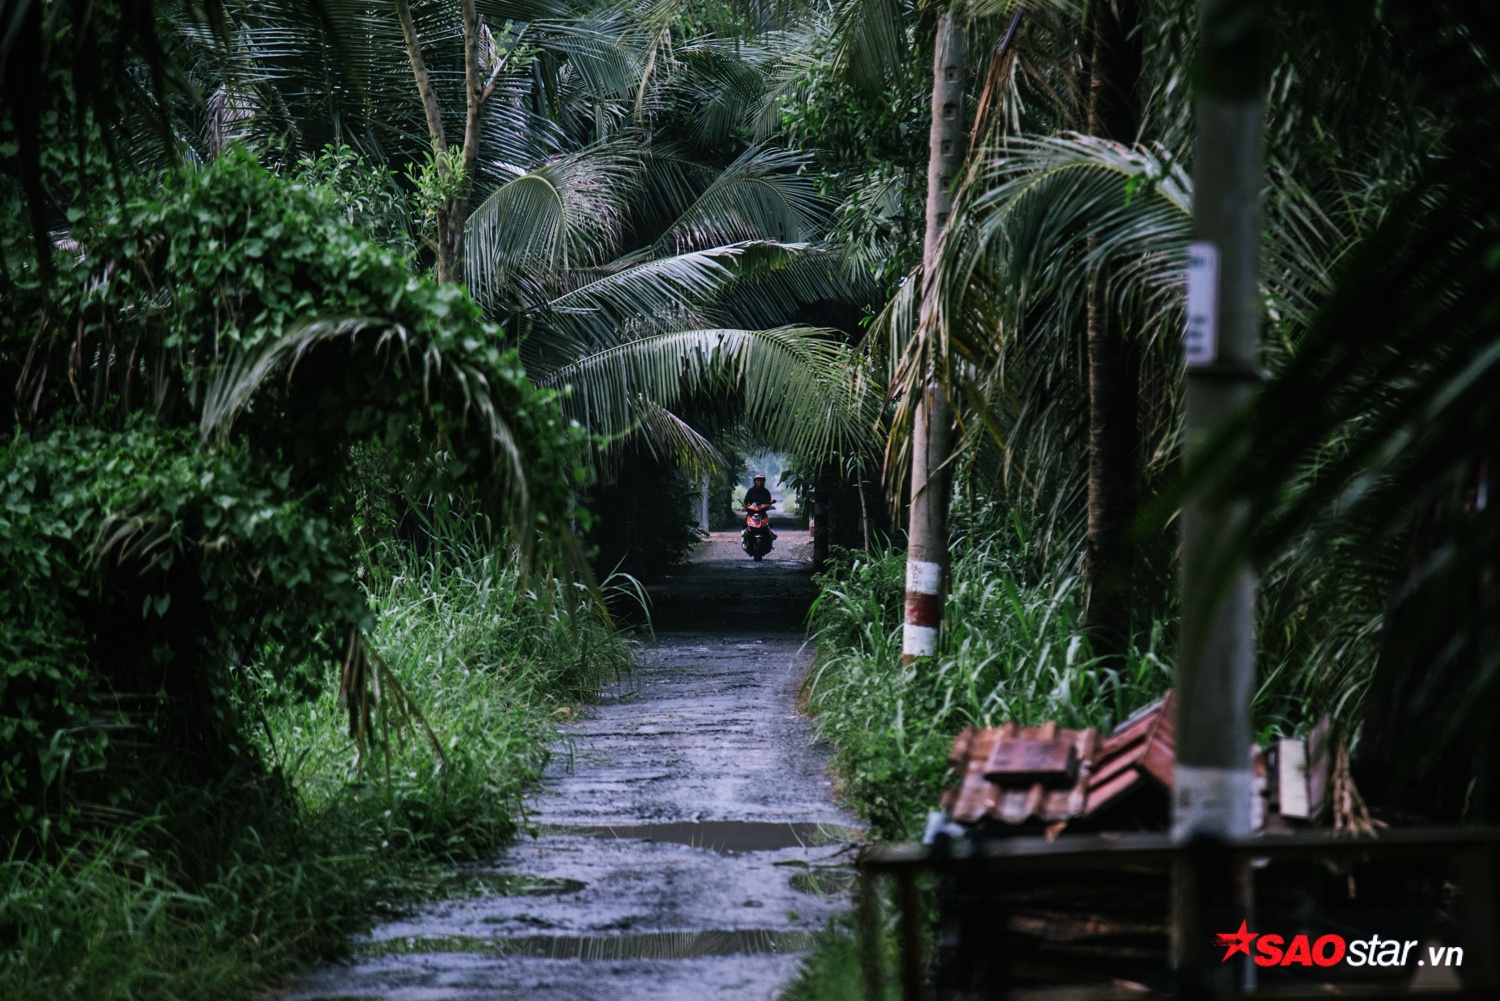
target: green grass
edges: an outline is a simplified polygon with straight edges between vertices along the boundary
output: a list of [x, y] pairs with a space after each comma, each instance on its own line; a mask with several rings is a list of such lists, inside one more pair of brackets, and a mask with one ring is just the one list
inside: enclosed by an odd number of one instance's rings
[[910, 838], [920, 832], [922, 821], [952, 777], [946, 759], [954, 735], [967, 724], [991, 725], [1010, 720], [1030, 726], [1054, 719], [1066, 727], [1109, 726], [1159, 695], [1169, 685], [1170, 665], [1161, 655], [1162, 633], [1155, 627], [1119, 671], [1107, 667], [1094, 657], [1078, 625], [1079, 582], [1074, 578], [1028, 584], [1006, 564], [1003, 551], [965, 546], [954, 563], [940, 656], [931, 661], [908, 666], [901, 663], [901, 618], [905, 557], [894, 549], [840, 563], [820, 578], [822, 590], [811, 616], [819, 656], [805, 684], [806, 698], [820, 731], [835, 747], [835, 765], [845, 792], [879, 838]]
[[[862, 935], [856, 913], [850, 912], [835, 917], [816, 933], [815, 943], [799, 970], [798, 975], [780, 995], [779, 1001], [868, 1001], [862, 953]], [[896, 1001], [901, 995], [896, 937], [890, 925], [895, 910], [887, 905], [879, 933], [879, 956], [882, 985], [881, 1001]]]
[[515, 568], [487, 556], [438, 570], [399, 573], [379, 585], [371, 600], [378, 617], [372, 641], [401, 685], [421, 709], [432, 735], [419, 723], [370, 753], [359, 766], [347, 730], [347, 714], [337, 705], [338, 676], [330, 672], [316, 701], [290, 704], [270, 714], [275, 755], [311, 816], [350, 826], [355, 840], [391, 852], [446, 859], [470, 858], [512, 835], [521, 817], [521, 795], [545, 767], [556, 723], [628, 666], [626, 647], [592, 607], [582, 587], [538, 579], [523, 585]]
[[[820, 733], [834, 746], [834, 767], [846, 799], [869, 823], [873, 840], [905, 840], [919, 836], [927, 812], [937, 807], [941, 791], [955, 781], [947, 759], [954, 735], [967, 724], [993, 725], [1010, 720], [1029, 726], [1055, 719], [1065, 726], [1106, 728], [1160, 695], [1170, 684], [1170, 663], [1162, 656], [1163, 630], [1156, 625], [1130, 654], [1123, 670], [1110, 669], [1094, 656], [1078, 625], [1080, 583], [1075, 577], [1031, 580], [1002, 540], [990, 537], [957, 544], [939, 657], [913, 666], [900, 663], [905, 553], [890, 548], [873, 554], [840, 552], [818, 579], [820, 594], [809, 616], [818, 654], [803, 691]], [[861, 933], [851, 914], [835, 920], [817, 934], [814, 946], [780, 1001], [842, 1001], [865, 997], [860, 965]], [[887, 991], [895, 991], [893, 934], [884, 927], [880, 945]]]
[[418, 897], [447, 892], [448, 862], [491, 854], [522, 824], [521, 796], [545, 766], [556, 723], [629, 664], [626, 645], [578, 587], [538, 576], [524, 586], [514, 565], [493, 557], [469, 556], [443, 567], [417, 568], [411, 560], [370, 590], [376, 623], [371, 642], [432, 729], [440, 754], [417, 724], [371, 750], [357, 767], [345, 712], [337, 706], [338, 672], [328, 669], [315, 699], [246, 706], [245, 718], [260, 720], [259, 748], [248, 748], [242, 771], [219, 787], [184, 790], [151, 819], [74, 847], [46, 861], [12, 858], [0, 863], [0, 999], [216, 999], [248, 997], [312, 958], [340, 953], [348, 933]]

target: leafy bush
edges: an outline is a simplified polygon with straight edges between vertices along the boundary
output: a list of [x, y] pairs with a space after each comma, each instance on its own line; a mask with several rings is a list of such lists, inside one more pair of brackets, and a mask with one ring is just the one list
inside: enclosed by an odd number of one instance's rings
[[[199, 777], [226, 770], [239, 753], [236, 721], [222, 695], [245, 681], [230, 668], [249, 651], [274, 643], [292, 665], [312, 654], [322, 626], [368, 622], [363, 599], [333, 547], [330, 521], [286, 493], [287, 471], [251, 462], [246, 450], [200, 451], [192, 434], [142, 421], [123, 433], [86, 427], [58, 429], [36, 440], [23, 436], [0, 453], [0, 559], [10, 570], [0, 582], [0, 660], [4, 662], [0, 699], [0, 810], [44, 841], [51, 827], [67, 833], [81, 813], [97, 806], [149, 815], [164, 778], [189, 779], [174, 762]], [[116, 749], [130, 780], [105, 769]]]
[[[430, 857], [472, 857], [513, 832], [520, 788], [538, 773], [555, 697], [575, 698], [623, 654], [605, 619], [566, 587], [525, 591], [517, 569], [538, 536], [560, 536], [578, 479], [577, 438], [548, 393], [535, 389], [466, 293], [409, 276], [401, 260], [348, 221], [365, 208], [329, 187], [277, 178], [240, 153], [200, 171], [173, 173], [162, 187], [125, 178], [126, 198], [69, 208], [83, 253], [56, 257], [57, 279], [44, 280], [26, 235], [4, 226], [8, 319], [0, 334], [6, 439], [0, 453], [0, 838], [0, 997], [180, 998], [242, 993], [302, 960], [335, 951], [370, 910], [412, 893], [412, 871]], [[478, 603], [438, 578], [375, 607], [356, 570], [358, 496], [349, 475], [363, 454], [378, 454], [402, 472], [391, 480], [413, 498], [462, 505], [489, 541], [508, 525], [520, 546], [506, 567], [474, 565], [464, 581], [488, 595]], [[488, 637], [530, 630], [509, 661], [479, 643], [460, 662], [443, 616], [463, 608]], [[453, 743], [423, 761], [419, 725], [403, 736], [391, 714], [432, 721]], [[382, 634], [408, 623], [386, 662]], [[291, 722], [299, 712], [316, 732], [297, 734]], [[335, 706], [341, 689], [354, 713]]]
[[276, 178], [243, 153], [231, 153], [201, 171], [171, 173], [163, 187], [127, 186], [128, 197], [74, 209], [84, 254], [56, 261], [62, 276], [50, 283], [22, 262], [35, 248], [8, 228], [3, 286], [14, 312], [0, 336], [0, 357], [17, 366], [16, 429], [0, 456], [7, 573], [0, 587], [0, 649], [8, 654], [0, 699], [6, 749], [0, 768], [0, 807], [40, 842], [96, 805], [144, 818], [164, 783], [206, 784], [225, 775], [248, 747], [229, 700], [246, 685], [245, 664], [274, 650], [260, 679], [307, 688], [311, 655], [345, 662], [367, 679], [361, 642], [349, 641], [371, 622], [342, 532], [356, 504], [346, 487], [357, 443], [373, 441], [417, 473], [406, 481], [413, 493], [446, 498], [472, 485], [478, 520], [495, 530], [510, 524], [519, 542], [561, 534], [579, 473], [576, 430], [563, 419], [550, 393], [535, 389], [464, 291], [412, 277], [398, 259], [340, 216], [344, 204], [321, 186]]

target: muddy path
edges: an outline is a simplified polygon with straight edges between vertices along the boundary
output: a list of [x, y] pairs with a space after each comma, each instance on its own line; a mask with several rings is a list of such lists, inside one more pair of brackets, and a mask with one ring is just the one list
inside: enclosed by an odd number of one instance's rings
[[834, 804], [824, 753], [812, 743], [810, 722], [794, 708], [804, 664], [802, 620], [813, 594], [806, 532], [780, 527], [777, 548], [759, 564], [740, 553], [737, 533], [717, 533], [697, 549], [690, 564], [651, 588], [656, 636], [640, 640], [635, 676], [612, 689], [580, 721], [564, 727], [545, 781], [529, 803], [536, 838], [524, 836], [496, 862], [464, 873], [483, 895], [428, 905], [405, 919], [385, 923], [355, 943], [355, 960], [314, 970], [287, 995], [288, 1001], [379, 999], [383, 1001], [534, 1001], [771, 999], [792, 975], [812, 931], [847, 904], [854, 819]]

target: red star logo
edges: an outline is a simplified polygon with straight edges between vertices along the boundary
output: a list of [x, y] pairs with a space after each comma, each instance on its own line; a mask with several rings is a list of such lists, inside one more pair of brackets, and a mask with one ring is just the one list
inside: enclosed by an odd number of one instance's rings
[[1250, 944], [1257, 936], [1247, 930], [1247, 922], [1243, 920], [1238, 931], [1231, 933], [1221, 933], [1216, 936], [1216, 946], [1227, 948], [1222, 961], [1226, 961], [1239, 951], [1250, 957]]

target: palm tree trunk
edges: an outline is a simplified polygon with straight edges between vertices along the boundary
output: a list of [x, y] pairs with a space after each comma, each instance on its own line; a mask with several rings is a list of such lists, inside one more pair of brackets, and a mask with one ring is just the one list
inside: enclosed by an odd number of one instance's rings
[[831, 468], [826, 462], [819, 465], [814, 482], [812, 517], [813, 534], [813, 564], [815, 572], [821, 572], [825, 569], [831, 552], [832, 500], [834, 476]]
[[[1137, 515], [1137, 470], [1140, 447], [1138, 425], [1138, 361], [1119, 314], [1108, 298], [1108, 274], [1098, 274], [1088, 289], [1086, 320], [1089, 403], [1086, 584], [1088, 597], [1083, 623], [1097, 653], [1113, 666], [1122, 665], [1131, 639], [1133, 553], [1130, 532]], [[1130, 0], [1096, 0], [1093, 14], [1094, 32], [1089, 81], [1088, 132], [1097, 137], [1123, 143], [1135, 142], [1139, 126], [1135, 88], [1142, 68], [1137, 6]]]
[[964, 145], [965, 40], [962, 26], [951, 11], [942, 14], [936, 32], [921, 314], [919, 333], [930, 368], [916, 412], [913, 431], [911, 503], [909, 515], [903, 659], [935, 656], [943, 613], [948, 565], [947, 513], [951, 475], [948, 463], [952, 437], [952, 411], [938, 371], [940, 333], [936, 328], [935, 311], [939, 246], [951, 209], [953, 185], [962, 164]]
[[[468, 214], [470, 188], [478, 160], [480, 117], [487, 89], [479, 67], [481, 25], [474, 0], [463, 0], [462, 11], [465, 52], [465, 88], [466, 110], [464, 142], [459, 163], [459, 183], [438, 211], [436, 219], [436, 275], [439, 282], [461, 282], [463, 278], [463, 251], [464, 229]], [[408, 0], [394, 0], [398, 20], [401, 25], [409, 59], [423, 107], [439, 177], [446, 181], [452, 168], [446, 156], [448, 147], [435, 87], [425, 61]]]

